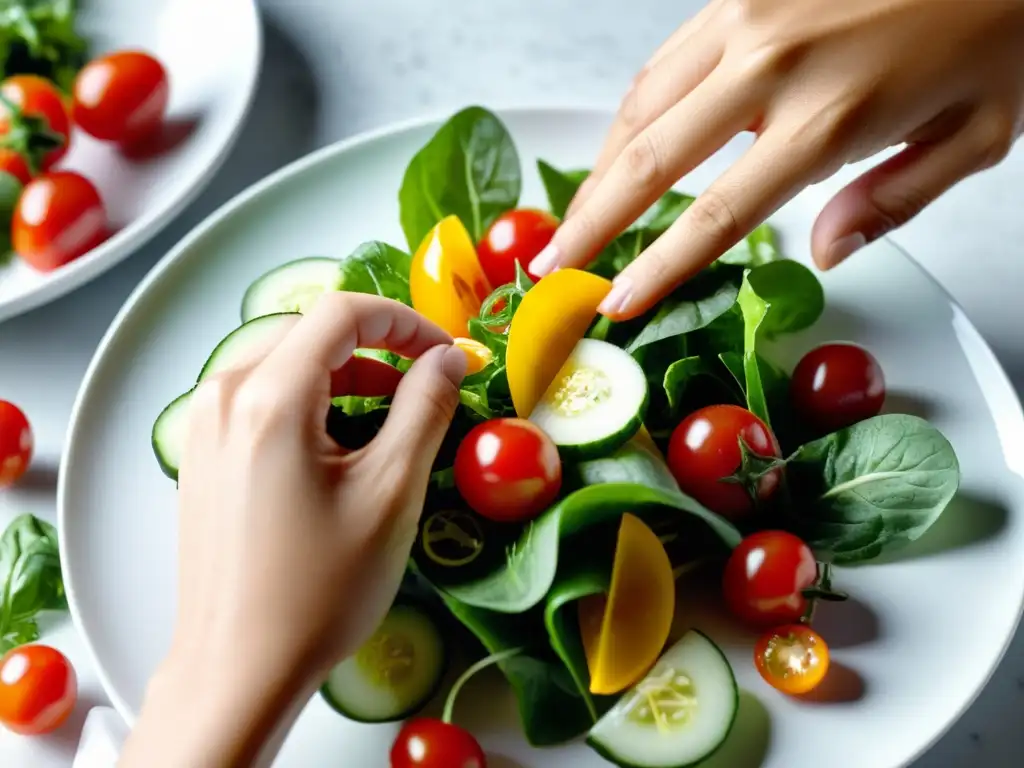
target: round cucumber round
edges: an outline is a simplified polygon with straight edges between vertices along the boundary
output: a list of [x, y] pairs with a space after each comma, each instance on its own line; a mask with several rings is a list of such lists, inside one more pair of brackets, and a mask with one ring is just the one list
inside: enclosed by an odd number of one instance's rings
[[593, 726], [587, 737], [587, 743], [607, 760], [623, 768], [685, 768], [704, 761], [724, 743], [734, 724], [738, 708], [738, 690], [732, 669], [721, 650], [704, 634], [696, 630], [690, 630], [662, 656], [648, 675], [628, 692]]
[[243, 298], [241, 308], [241, 318], [244, 323], [261, 316], [289, 312], [304, 313], [322, 293], [341, 290], [342, 275], [339, 260], [324, 257], [311, 257], [295, 260], [270, 270], [255, 280], [248, 288]]
[[594, 339], [581, 339], [529, 417], [536, 424], [550, 437], [565, 457], [576, 460], [605, 456], [628, 441], [642, 426], [648, 402], [648, 386], [644, 371], [634, 358], [622, 349], [610, 343]]
[[443, 637], [437, 625], [425, 609], [405, 599], [400, 599], [392, 607], [377, 631], [357, 653], [334, 667], [321, 689], [321, 695], [334, 710], [348, 719], [365, 723], [380, 723], [402, 720], [418, 712], [435, 694], [446, 671], [447, 657]]
[[192, 392], [191, 390], [173, 401], [161, 412], [154, 424], [151, 437], [153, 448], [161, 470], [172, 480], [177, 480], [187, 427], [187, 414]]
[[243, 324], [235, 329], [218, 344], [201, 369], [198, 382], [214, 374], [230, 368], [248, 356], [251, 351], [299, 313], [292, 312], [260, 316]]

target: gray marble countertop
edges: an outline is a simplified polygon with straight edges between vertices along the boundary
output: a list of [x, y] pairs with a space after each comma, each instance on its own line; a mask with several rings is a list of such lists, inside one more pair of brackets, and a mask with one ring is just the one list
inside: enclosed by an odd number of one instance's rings
[[[496, 105], [616, 105], [634, 73], [664, 37], [703, 4], [698, 0], [377, 0], [373, 3], [338, 0], [263, 0], [266, 52], [262, 79], [247, 126], [223, 169], [199, 199], [139, 254], [69, 297], [0, 326], [0, 394], [21, 403], [36, 423], [40, 460], [56, 469], [73, 398], [95, 346], [124, 299], [151, 266], [200, 220], [245, 187], [309, 151], [360, 131], [429, 112], [438, 113], [474, 102]], [[993, 347], [1019, 389], [1024, 388], [1024, 306], [1017, 294], [1024, 282], [1024, 222], [1020, 210], [1024, 180], [1024, 146], [1019, 145], [1001, 167], [964, 182], [893, 238], [919, 259], [961, 303]], [[1020, 633], [988, 687], [953, 729], [917, 765], [923, 768], [1021, 765], [1024, 748], [1024, 633]], [[103, 693], [72, 625], [57, 626], [47, 639], [66, 651], [80, 672], [83, 704], [70, 723], [52, 738], [36, 742], [0, 733], [0, 761], [4, 766], [46, 768], [70, 765], [87, 705], [105, 702]], [[51, 488], [39, 488], [21, 507], [52, 519], [55, 496]], [[853, 168], [824, 184], [836, 187], [853, 176]]]

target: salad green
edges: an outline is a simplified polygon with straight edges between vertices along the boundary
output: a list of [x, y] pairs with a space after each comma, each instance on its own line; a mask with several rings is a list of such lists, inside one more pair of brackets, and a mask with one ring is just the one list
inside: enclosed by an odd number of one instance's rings
[[51, 80], [68, 93], [75, 77], [87, 60], [87, 42], [75, 31], [75, 19], [77, 11], [77, 0], [0, 0], [0, 79], [16, 74], [36, 74]]
[[0, 655], [14, 647], [37, 640], [40, 636], [36, 618], [41, 612], [66, 609], [67, 605], [59, 556], [57, 533], [52, 525], [29, 514], [24, 514], [12, 520], [0, 538]]
[[[479, 106], [454, 114], [412, 158], [399, 191], [399, 217], [409, 252], [381, 242], [365, 243], [346, 259], [300, 259], [257, 278], [243, 301], [241, 329], [228, 336], [230, 352], [262, 321], [303, 309], [325, 291], [346, 290], [381, 295], [410, 305], [458, 336], [473, 339], [485, 353], [462, 384], [461, 406], [438, 456], [407, 578], [423, 601], [432, 603], [493, 655], [516, 696], [526, 739], [541, 747], [589, 734], [588, 743], [614, 763], [662, 768], [688, 764], [709, 754], [729, 735], [736, 706], [735, 680], [725, 658], [703, 634], [691, 633], [665, 655], [640, 660], [652, 672], [638, 680], [622, 673], [651, 622], [618, 620], [624, 605], [642, 602], [694, 562], [746, 555], [750, 534], [773, 537], [804, 563], [797, 590], [771, 610], [777, 625], [808, 620], [814, 596], [831, 595], [831, 566], [869, 561], [925, 534], [958, 490], [959, 467], [954, 449], [938, 430], [915, 416], [879, 413], [884, 395], [882, 380], [828, 383], [846, 396], [830, 402], [831, 388], [806, 390], [771, 358], [770, 341], [810, 328], [826, 309], [823, 288], [811, 270], [781, 255], [771, 226], [763, 224], [644, 316], [618, 324], [597, 316], [596, 306], [608, 282], [683, 213], [695, 198], [670, 190], [582, 270], [561, 270], [537, 282], [525, 271], [533, 252], [516, 259], [513, 282], [489, 286], [486, 299], [464, 289], [482, 274], [474, 255], [434, 240], [449, 283], [424, 288], [421, 244], [453, 216], [475, 244], [500, 224], [514, 224], [522, 186], [520, 160], [512, 137], [497, 116]], [[371, 439], [387, 414], [389, 398], [336, 398], [327, 417], [329, 433], [346, 446]], [[552, 217], [561, 219], [587, 173], [537, 161]], [[157, 419], [153, 444], [163, 471], [175, 478], [181, 435]], [[843, 410], [856, 401], [845, 428], [825, 432], [804, 416], [818, 407]], [[639, 690], [678, 711], [678, 727], [636, 704]], [[484, 433], [497, 449], [486, 472], [467, 444]], [[520, 493], [523, 472], [531, 481], [521, 514], [509, 514], [509, 493]], [[737, 602], [738, 585], [726, 583], [727, 601], [750, 619], [756, 608]], [[638, 537], [621, 524], [628, 512], [652, 535]], [[641, 564], [654, 570], [652, 579], [638, 586], [629, 573]], [[377, 357], [404, 372], [410, 361], [385, 353]], [[779, 631], [773, 642], [794, 642], [799, 633]], [[538, 512], [529, 505], [545, 494], [554, 500]], [[514, 430], [521, 447], [501, 456]], [[464, 308], [467, 321], [453, 321], [452, 306]], [[669, 541], [689, 542], [681, 558]], [[223, 363], [225, 341], [208, 365]], [[671, 643], [659, 634], [658, 651]]]

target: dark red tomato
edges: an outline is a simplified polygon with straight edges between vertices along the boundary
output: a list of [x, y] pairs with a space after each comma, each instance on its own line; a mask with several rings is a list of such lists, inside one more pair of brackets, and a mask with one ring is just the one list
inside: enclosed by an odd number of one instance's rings
[[[57, 163], [66, 153], [69, 145], [71, 123], [64, 99], [55, 85], [44, 78], [34, 75], [18, 75], [5, 79], [0, 86], [0, 93], [20, 110], [23, 117], [36, 117], [44, 119], [47, 128], [63, 140], [62, 146], [46, 153], [41, 161], [41, 170], [47, 170]], [[6, 135], [11, 131], [12, 122], [19, 118], [12, 116], [6, 104], [0, 103], [0, 136]]]
[[74, 708], [77, 697], [77, 680], [75, 672], [69, 661], [59, 650], [43, 645], [23, 645], [7, 652], [0, 660], [0, 723], [13, 732], [23, 735], [38, 735], [52, 732], [65, 722]]
[[390, 759], [391, 768], [486, 768], [487, 760], [482, 748], [472, 735], [460, 727], [433, 718], [417, 718], [406, 723], [397, 736], [391, 750]]
[[829, 343], [813, 349], [802, 358], [794, 371], [791, 381], [791, 397], [795, 408], [809, 424], [825, 432], [832, 432], [876, 415], [881, 411], [886, 395], [884, 376], [881, 368], [874, 356], [860, 346], [849, 343]]
[[[496, 287], [514, 282], [516, 261], [525, 269], [535, 256], [549, 243], [559, 223], [557, 218], [545, 211], [524, 208], [512, 210], [501, 215], [490, 227], [477, 247], [479, 261], [491, 285]], [[530, 274], [531, 279], [535, 282], [540, 278]]]
[[810, 548], [799, 538], [787, 532], [770, 530], [753, 534], [744, 539], [732, 552], [726, 565], [723, 580], [723, 593], [727, 606], [736, 617], [752, 625], [765, 626], [798, 621], [807, 610], [807, 601], [802, 591], [814, 584], [817, 576], [816, 561]]
[[12, 242], [14, 250], [31, 266], [40, 271], [51, 271], [83, 255], [103, 242], [108, 232], [106, 212], [98, 191], [88, 179], [72, 171], [57, 171], [38, 177], [25, 187], [15, 209], [12, 224]]
[[454, 464], [455, 484], [468, 505], [480, 515], [498, 522], [519, 522], [531, 519], [547, 508], [558, 494], [562, 477], [561, 461], [556, 447], [549, 437], [533, 423], [520, 418], [503, 418], [489, 420], [473, 428], [459, 445]]
[[75, 123], [91, 136], [104, 141], [131, 143], [148, 137], [162, 126], [169, 99], [169, 83], [167, 73], [162, 64], [151, 55], [137, 51], [119, 51], [97, 58], [86, 65], [77, 76], [73, 90], [73, 114]]
[[18, 151], [8, 148], [0, 148], [0, 172], [6, 172], [15, 178], [23, 185], [27, 184], [31, 181], [32, 173], [28, 163], [23, 155]]
[[30, 463], [34, 447], [33, 435], [29, 422], [22, 411], [10, 402], [0, 400], [0, 488], [12, 485], [25, 473]]
[[[739, 442], [741, 437], [753, 454], [768, 458], [780, 458], [780, 448], [776, 439], [764, 422], [746, 409], [733, 405], [712, 405], [694, 412], [678, 425], [671, 436], [667, 457], [669, 466], [682, 490], [710, 509], [731, 519], [743, 518], [754, 510], [754, 502], [751, 493], [744, 485], [723, 480], [734, 475], [741, 466], [742, 456]], [[759, 479], [756, 489], [758, 500], [764, 501], [773, 494], [780, 481], [781, 469], [776, 469]]]

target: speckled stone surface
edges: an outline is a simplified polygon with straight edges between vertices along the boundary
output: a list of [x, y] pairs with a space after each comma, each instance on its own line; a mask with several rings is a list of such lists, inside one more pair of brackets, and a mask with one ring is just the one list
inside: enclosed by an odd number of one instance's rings
[[[250, 119], [234, 152], [207, 191], [172, 225], [139, 254], [70, 297], [0, 326], [0, 393], [21, 403], [36, 421], [41, 462], [56, 466], [75, 391], [95, 346], [121, 303], [149, 268], [190, 229], [223, 202], [259, 178], [311, 150], [360, 131], [429, 112], [440, 113], [473, 102], [491, 104], [616, 105], [632, 76], [662, 39], [703, 4], [698, 0], [369, 0], [263, 0], [266, 52], [262, 80]], [[1021, 389], [1024, 384], [1024, 303], [1018, 298], [1024, 284], [1024, 217], [1020, 214], [1024, 179], [1024, 147], [1019, 146], [1002, 166], [961, 184], [893, 238], [929, 268], [966, 309]], [[1024, 638], [1020, 633], [990, 684], [960, 721], [917, 765], [923, 768], [995, 767], [1024, 765]], [[55, 738], [37, 743], [0, 733], [0, 766], [43, 768], [70, 766], [85, 711], [85, 706]], [[105, 699], [72, 626], [63, 624], [47, 637], [67, 652], [81, 673], [82, 697], [90, 705]], [[53, 488], [44, 487], [23, 497], [22, 509], [53, 519]], [[837, 188], [857, 170], [847, 169], [822, 186]], [[950, 599], [949, 610], [970, 613]]]

